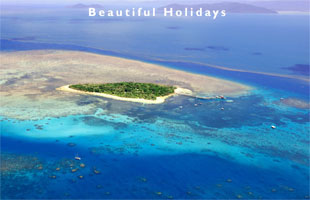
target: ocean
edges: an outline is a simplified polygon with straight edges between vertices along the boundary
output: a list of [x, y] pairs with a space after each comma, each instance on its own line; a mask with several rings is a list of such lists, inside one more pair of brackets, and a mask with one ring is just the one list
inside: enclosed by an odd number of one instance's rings
[[[281, 103], [281, 99], [298, 99], [309, 102], [309, 15], [295, 15], [233, 14], [215, 20], [203, 18], [122, 18], [112, 19], [87, 17], [87, 12], [79, 10], [61, 9], [52, 10], [28, 11], [20, 10], [6, 11], [1, 14], [1, 52], [44, 49], [77, 50], [138, 60], [184, 71], [217, 77], [249, 85], [255, 88], [250, 94], [238, 97], [227, 97], [234, 102], [198, 99], [191, 97], [171, 97], [166, 103], [158, 105], [146, 105], [109, 100], [109, 104], [99, 106], [94, 114], [74, 115], [54, 118], [50, 117], [40, 120], [20, 120], [7, 118], [0, 112], [1, 138], [1, 164], [1, 199], [43, 199], [47, 198], [60, 199], [151, 199], [155, 198], [162, 199], [301, 199], [309, 198], [309, 109], [287, 106]], [[85, 97], [84, 103], [95, 101], [97, 97]], [[73, 160], [78, 155], [82, 160]], [[276, 125], [277, 129], [272, 129], [270, 125]], [[224, 112], [219, 110], [225, 106]]]

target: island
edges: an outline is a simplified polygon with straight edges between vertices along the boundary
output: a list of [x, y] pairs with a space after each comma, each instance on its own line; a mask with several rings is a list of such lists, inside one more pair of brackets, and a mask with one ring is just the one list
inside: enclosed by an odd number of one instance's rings
[[126, 82], [120, 82], [116, 83], [91, 84], [88, 83], [84, 84], [80, 84], [68, 85], [58, 88], [58, 90], [98, 96], [101, 96], [107, 98], [111, 98], [117, 100], [136, 102], [150, 104], [157, 104], [162, 103], [169, 97], [176, 94], [189, 95], [192, 93], [190, 90], [173, 86], [163, 85], [152, 83], [127, 82]]
[[277, 14], [277, 12], [273, 10], [265, 8], [265, 7], [258, 6], [246, 3], [230, 2], [221, 2], [219, 3], [207, 3], [187, 5], [181, 4], [172, 4], [158, 8], [158, 12], [163, 12], [165, 8], [166, 9], [183, 10], [186, 8], [192, 8], [195, 12], [199, 10], [199, 9], [208, 10], [224, 10], [228, 13], [246, 13], [251, 14], [249, 13], [254, 13], [259, 14], [257, 13], [273, 14]]

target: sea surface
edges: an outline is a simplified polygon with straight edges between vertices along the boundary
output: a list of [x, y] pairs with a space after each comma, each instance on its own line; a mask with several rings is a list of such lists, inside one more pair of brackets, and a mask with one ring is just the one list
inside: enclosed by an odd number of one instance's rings
[[[0, 116], [1, 136], [1, 199], [41, 199], [45, 198], [62, 199], [94, 199], [98, 198], [117, 199], [123, 198], [130, 199], [242, 199], [309, 199], [309, 110], [284, 105], [280, 99], [292, 98], [309, 102], [309, 15], [230, 15], [216, 20], [201, 18], [89, 18], [84, 10], [57, 9], [4, 10], [1, 15], [1, 52], [44, 49], [76, 50], [139, 60], [189, 72], [213, 76], [243, 83], [255, 87], [249, 95], [237, 97], [226, 97], [231, 101], [215, 100], [205, 100], [181, 96], [169, 98], [166, 103], [158, 105], [146, 105], [110, 100], [108, 105], [98, 107], [94, 114], [68, 116], [55, 118], [51, 117], [40, 120], [17, 120]], [[96, 101], [96, 97], [84, 97], [86, 102]], [[74, 156], [79, 156], [82, 160], [75, 160]]]

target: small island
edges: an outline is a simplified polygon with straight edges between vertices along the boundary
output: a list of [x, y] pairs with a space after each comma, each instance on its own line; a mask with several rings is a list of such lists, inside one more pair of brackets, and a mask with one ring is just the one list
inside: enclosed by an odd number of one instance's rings
[[175, 94], [191, 94], [191, 91], [187, 89], [179, 88], [172, 86], [161, 85], [152, 83], [123, 82], [117, 83], [93, 84], [80, 84], [68, 85], [58, 88], [58, 90], [93, 95], [100, 96], [113, 99], [127, 101], [143, 103], [150, 104], [155, 104], [164, 103], [165, 99]]
[[117, 83], [95, 84], [82, 84], [70, 85], [69, 88], [82, 91], [89, 92], [103, 93], [127, 98], [138, 98], [150, 100], [156, 100], [157, 97], [167, 96], [168, 95], [173, 94], [176, 87], [172, 86], [158, 85], [159, 84], [147, 83], [125, 82], [119, 82], [121, 83]]

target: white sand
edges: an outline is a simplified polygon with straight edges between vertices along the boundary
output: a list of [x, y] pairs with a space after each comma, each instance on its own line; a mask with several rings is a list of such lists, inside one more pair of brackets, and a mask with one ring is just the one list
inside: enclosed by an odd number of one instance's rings
[[60, 91], [70, 92], [89, 95], [99, 96], [116, 100], [124, 101], [135, 102], [146, 104], [159, 104], [164, 103], [166, 99], [174, 95], [181, 94], [191, 94], [192, 92], [190, 90], [181, 88], [176, 88], [173, 94], [170, 94], [165, 96], [157, 97], [156, 100], [150, 100], [138, 98], [129, 98], [121, 97], [103, 93], [90, 92], [77, 90], [70, 88], [69, 85], [65, 85], [56, 89]]

